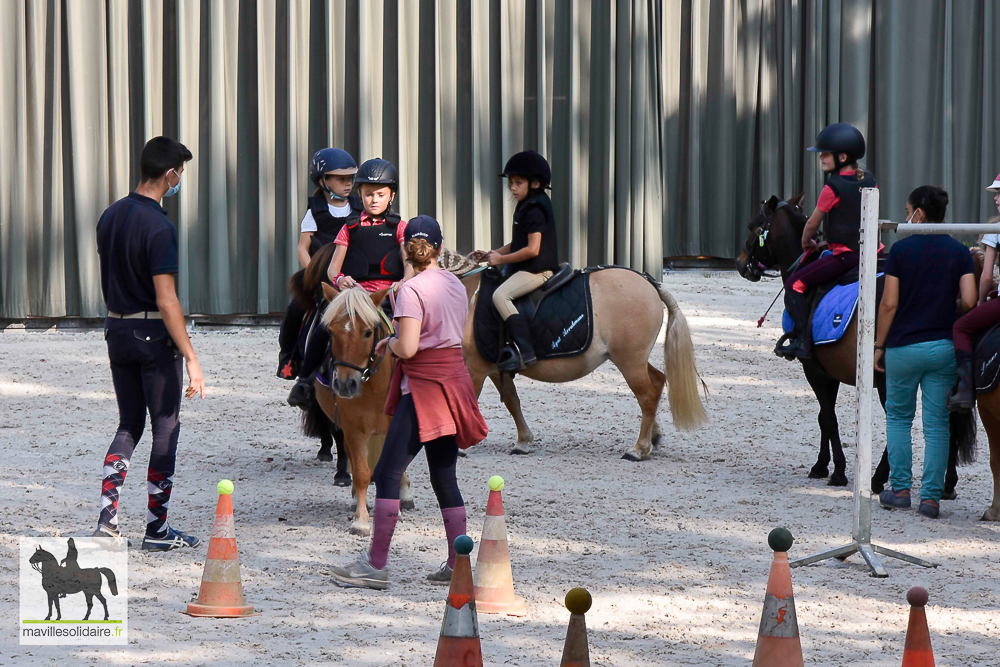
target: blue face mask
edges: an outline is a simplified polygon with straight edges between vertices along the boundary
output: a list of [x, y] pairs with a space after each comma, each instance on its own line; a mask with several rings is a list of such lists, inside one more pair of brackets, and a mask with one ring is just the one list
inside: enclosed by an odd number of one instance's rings
[[168, 190], [164, 193], [163, 197], [168, 197], [176, 195], [180, 188], [180, 176], [175, 170], [171, 169], [170, 171], [173, 171], [178, 178], [177, 184], [168, 188]]

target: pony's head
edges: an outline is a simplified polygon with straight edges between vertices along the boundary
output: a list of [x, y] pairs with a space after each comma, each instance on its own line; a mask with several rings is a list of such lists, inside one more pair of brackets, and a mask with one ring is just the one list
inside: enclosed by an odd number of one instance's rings
[[41, 572], [44, 564], [49, 561], [55, 562], [55, 557], [50, 553], [44, 550], [39, 545], [30, 558], [29, 563], [34, 570]]
[[379, 361], [375, 354], [375, 345], [389, 333], [389, 325], [380, 312], [379, 306], [390, 290], [384, 290], [370, 294], [361, 288], [344, 289], [339, 294], [324, 282], [324, 293], [330, 302], [325, 310], [321, 321], [330, 333], [330, 345], [336, 371], [332, 384], [333, 391], [339, 396], [346, 399], [356, 398], [361, 391], [363, 383], [378, 371]]
[[803, 195], [799, 195], [786, 201], [773, 196], [762, 202], [758, 212], [747, 225], [749, 234], [736, 261], [736, 267], [741, 276], [756, 283], [769, 270], [786, 270], [801, 253], [801, 236], [806, 220], [800, 206]]

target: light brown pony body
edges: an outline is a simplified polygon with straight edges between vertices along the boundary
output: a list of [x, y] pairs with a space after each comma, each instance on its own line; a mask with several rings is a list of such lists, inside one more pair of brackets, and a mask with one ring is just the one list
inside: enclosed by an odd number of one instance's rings
[[[648, 458], [661, 433], [656, 418], [657, 407], [666, 381], [668, 388], [668, 398], [675, 427], [681, 430], [693, 429], [708, 421], [699, 396], [700, 379], [696, 370], [692, 341], [686, 320], [672, 296], [661, 286], [656, 288], [640, 274], [626, 269], [605, 269], [590, 275], [594, 320], [593, 342], [584, 353], [575, 357], [540, 360], [521, 374], [542, 382], [561, 383], [583, 378], [609, 359], [617, 366], [636, 397], [642, 412], [642, 419], [636, 445], [621, 457], [637, 461]], [[473, 337], [473, 323], [479, 280], [479, 274], [463, 279], [470, 297], [470, 314], [464, 333], [463, 353], [477, 394], [488, 376], [501, 392], [501, 396], [517, 427], [517, 442], [511, 454], [530, 454], [533, 435], [524, 419], [513, 379], [509, 375], [501, 381], [496, 365], [486, 361], [480, 354]], [[669, 315], [664, 347], [665, 374], [647, 361], [662, 327], [664, 304]]]
[[[317, 381], [314, 386], [318, 403], [329, 418], [336, 421], [344, 433], [344, 447], [350, 463], [353, 484], [352, 495], [357, 502], [350, 529], [351, 534], [370, 535], [367, 495], [373, 469], [379, 458], [391, 418], [383, 413], [393, 368], [392, 356], [387, 355], [377, 369], [367, 380], [363, 380], [361, 371], [341, 365], [337, 365], [332, 391]], [[368, 295], [362, 288], [354, 288], [338, 293], [325, 283], [323, 289], [330, 303], [322, 319], [330, 334], [333, 359], [362, 368], [367, 368], [373, 346], [379, 336], [379, 321], [378, 306], [385, 298], [387, 290]], [[413, 509], [413, 503], [408, 475], [404, 473], [400, 485], [400, 499], [402, 509]]]

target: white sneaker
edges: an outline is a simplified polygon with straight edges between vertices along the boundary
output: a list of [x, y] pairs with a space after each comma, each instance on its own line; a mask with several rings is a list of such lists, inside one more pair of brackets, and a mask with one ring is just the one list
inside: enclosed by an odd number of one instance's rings
[[447, 565], [447, 560], [441, 564], [440, 568], [436, 571], [427, 575], [426, 580], [437, 583], [448, 583], [451, 581], [453, 574], [453, 569]]
[[349, 588], [355, 587], [379, 590], [384, 590], [388, 588], [388, 568], [377, 569], [371, 564], [368, 552], [364, 551], [355, 562], [346, 567], [335, 567], [331, 568], [333, 578], [338, 586]]

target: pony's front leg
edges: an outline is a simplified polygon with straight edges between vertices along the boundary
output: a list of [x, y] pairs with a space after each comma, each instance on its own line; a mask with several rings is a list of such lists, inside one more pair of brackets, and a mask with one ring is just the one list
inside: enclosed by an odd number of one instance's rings
[[367, 492], [371, 479], [371, 472], [368, 464], [367, 449], [368, 438], [364, 434], [360, 435], [354, 432], [348, 432], [345, 428], [345, 444], [352, 468], [353, 495], [357, 503], [349, 531], [353, 534], [365, 536], [369, 535], [371, 531], [367, 506]]
[[[61, 609], [59, 600], [57, 595], [50, 597], [50, 599], [54, 604], [57, 614], [57, 620], [61, 620]], [[51, 616], [51, 610], [50, 613]]]
[[401, 478], [399, 491], [400, 505], [401, 509], [407, 510], [411, 510], [415, 509], [415, 504], [413, 498], [410, 480], [407, 473], [405, 471]]
[[48, 614], [44, 620], [51, 620], [53, 606], [54, 598], [53, 594], [49, 592], [48, 597]]
[[489, 376], [500, 393], [505, 406], [515, 422], [517, 430], [517, 442], [509, 454], [523, 455], [532, 453], [533, 434], [523, 415], [520, 400], [512, 377], [504, 377], [501, 381], [501, 376], [497, 371]]
[[92, 594], [88, 592], [89, 593], [85, 593], [87, 608], [86, 614], [82, 620], [89, 620], [90, 615], [92, 611], [93, 603], [93, 599]]

